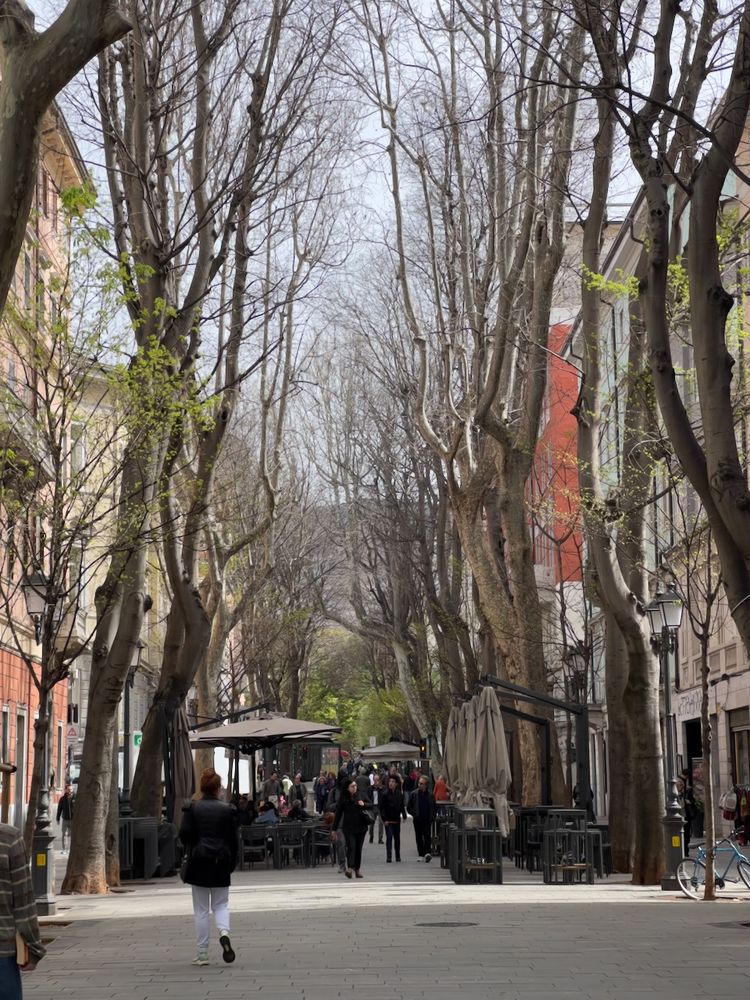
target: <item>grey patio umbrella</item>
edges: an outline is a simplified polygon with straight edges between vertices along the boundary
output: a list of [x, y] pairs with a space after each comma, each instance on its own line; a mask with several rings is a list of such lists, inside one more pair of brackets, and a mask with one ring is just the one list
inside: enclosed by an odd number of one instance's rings
[[501, 711], [494, 690], [490, 687], [485, 687], [478, 700], [477, 723], [477, 783], [484, 794], [492, 797], [494, 809], [497, 815], [499, 828], [503, 836], [507, 837], [509, 833], [509, 813], [507, 799], [507, 790], [510, 783], [510, 765]]
[[446, 726], [446, 732], [444, 748], [444, 763], [447, 780], [454, 799], [456, 794], [459, 779], [458, 766], [458, 746], [460, 719], [458, 706], [453, 706], [449, 714]]
[[460, 706], [456, 745], [457, 750], [456, 757], [456, 765], [457, 779], [454, 787], [455, 799], [460, 803], [464, 803], [468, 785], [467, 762], [467, 749], [469, 724], [470, 702], [465, 702]]
[[463, 719], [465, 746], [465, 783], [466, 787], [463, 800], [464, 805], [472, 806], [481, 804], [481, 788], [479, 782], [479, 774], [477, 728], [477, 718], [478, 700], [476, 696], [466, 703]]
[[194, 762], [191, 749], [189, 725], [185, 705], [181, 705], [170, 713], [165, 708], [163, 721], [164, 733], [165, 782], [167, 813], [167, 820], [180, 826], [182, 807], [191, 800], [196, 787]]

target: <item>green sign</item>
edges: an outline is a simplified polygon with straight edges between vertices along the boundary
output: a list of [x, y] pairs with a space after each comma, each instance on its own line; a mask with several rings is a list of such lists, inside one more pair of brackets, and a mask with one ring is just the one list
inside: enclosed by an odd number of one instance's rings
[[142, 731], [135, 731], [133, 734], [133, 747], [140, 747], [142, 740]]

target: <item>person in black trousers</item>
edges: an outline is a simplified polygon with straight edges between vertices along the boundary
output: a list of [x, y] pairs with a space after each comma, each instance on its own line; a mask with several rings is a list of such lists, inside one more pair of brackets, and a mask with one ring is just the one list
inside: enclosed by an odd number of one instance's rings
[[418, 784], [409, 801], [407, 809], [413, 818], [416, 843], [419, 859], [424, 858], [424, 862], [430, 862], [431, 858], [430, 850], [431, 846], [431, 828], [436, 810], [435, 798], [429, 790], [428, 779], [424, 774], [418, 779]]
[[401, 819], [406, 819], [406, 811], [404, 805], [404, 798], [397, 777], [390, 776], [388, 780], [388, 788], [379, 796], [379, 809], [384, 824], [386, 837], [386, 848], [387, 862], [391, 863], [393, 850], [395, 848], [395, 862], [401, 862], [400, 845]]
[[361, 871], [361, 860], [363, 843], [369, 827], [369, 822], [366, 807], [372, 804], [367, 800], [359, 797], [357, 781], [352, 779], [343, 791], [336, 808], [333, 829], [337, 837], [344, 835], [346, 843], [347, 868], [345, 872], [346, 878], [352, 878], [352, 873], [358, 878], [364, 877]]
[[221, 778], [212, 767], [201, 772], [200, 783], [201, 798], [184, 807], [179, 835], [186, 848], [186, 855], [181, 872], [182, 881], [191, 885], [197, 941], [197, 953], [192, 965], [205, 966], [209, 964], [208, 951], [210, 931], [209, 914], [213, 910], [224, 961], [230, 963], [236, 959], [229, 935], [229, 888], [238, 853], [237, 819], [235, 809], [220, 798]]

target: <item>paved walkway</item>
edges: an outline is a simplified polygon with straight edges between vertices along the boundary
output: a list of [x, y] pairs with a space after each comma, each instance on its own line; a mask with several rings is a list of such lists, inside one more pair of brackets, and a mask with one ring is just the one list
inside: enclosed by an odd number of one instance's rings
[[750, 931], [750, 892], [715, 904], [703, 904], [652, 889], [635, 888], [614, 877], [592, 886], [548, 887], [519, 876], [511, 866], [505, 886], [455, 887], [438, 862], [417, 863], [411, 828], [405, 828], [404, 863], [386, 865], [382, 847], [366, 845], [362, 881], [348, 881], [328, 865], [314, 869], [288, 868], [280, 872], [259, 867], [236, 875], [231, 895], [233, 944], [239, 956], [233, 966], [224, 965], [214, 944], [209, 968], [193, 968], [194, 943], [189, 891], [178, 879], [160, 880], [102, 898], [60, 897], [57, 917], [45, 930], [50, 952], [37, 971], [24, 977], [25, 1000], [245, 1000], [254, 996], [276, 1000], [539, 1000], [738, 1000], [747, 996]]

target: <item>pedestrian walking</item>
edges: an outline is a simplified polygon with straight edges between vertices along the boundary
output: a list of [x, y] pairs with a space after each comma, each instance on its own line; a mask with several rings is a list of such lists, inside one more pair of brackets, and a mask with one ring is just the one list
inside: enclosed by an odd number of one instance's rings
[[[25, 972], [32, 971], [46, 952], [41, 940], [36, 911], [32, 881], [23, 839], [15, 827], [0, 823], [0, 997], [4, 1000], [22, 1000], [22, 987], [19, 969]], [[19, 966], [17, 936], [21, 938], [25, 961]]]
[[287, 797], [287, 801], [290, 808], [298, 801], [303, 809], [306, 805], [307, 789], [301, 780], [301, 773], [297, 773], [294, 778]]
[[[58, 802], [57, 815], [57, 820], [58, 824], [62, 823], [62, 853], [68, 853], [70, 846], [74, 805], [73, 788], [72, 784], [66, 784], [63, 795]], [[66, 840], [68, 845], [66, 851]]]
[[401, 862], [401, 820], [406, 818], [406, 813], [403, 794], [399, 782], [395, 776], [389, 776], [387, 789], [383, 791], [379, 798], [379, 808], [385, 831], [386, 843], [386, 859], [388, 863], [392, 862], [395, 850], [395, 862]]
[[280, 803], [280, 799], [283, 789], [281, 782], [280, 783], [278, 773], [275, 769], [263, 784], [262, 793], [264, 799], [272, 802], [277, 807]]
[[192, 964], [202, 966], [209, 965], [208, 951], [210, 932], [209, 914], [212, 909], [224, 961], [230, 963], [236, 959], [230, 938], [229, 893], [232, 872], [236, 866], [238, 849], [237, 820], [234, 809], [220, 798], [221, 778], [212, 767], [201, 772], [200, 785], [201, 798], [184, 807], [179, 837], [188, 851], [181, 874], [184, 882], [191, 885], [197, 942], [197, 952]]
[[334, 826], [335, 815], [339, 804], [346, 791], [346, 787], [349, 782], [349, 775], [346, 767], [342, 767], [339, 771], [338, 777], [330, 791], [325, 808], [326, 814], [330, 814], [331, 837], [334, 848], [334, 852], [340, 873], [345, 873], [347, 867], [346, 862], [346, 842], [344, 836], [337, 836]]
[[369, 838], [369, 842], [373, 844], [375, 827], [377, 824], [378, 830], [378, 843], [383, 844], [384, 825], [379, 806], [380, 798], [383, 792], [380, 776], [376, 771], [373, 776], [373, 782], [370, 789], [370, 796], [375, 810], [376, 820], [370, 825]]
[[362, 848], [369, 825], [367, 807], [371, 805], [370, 800], [360, 797], [356, 779], [351, 779], [339, 800], [334, 819], [333, 828], [337, 838], [341, 836], [345, 837], [347, 866], [345, 872], [346, 878], [352, 878], [353, 873], [358, 878], [364, 877], [361, 871]]
[[413, 818], [416, 843], [419, 860], [431, 862], [431, 829], [436, 810], [435, 798], [429, 790], [428, 778], [424, 774], [418, 778], [417, 787], [410, 797], [407, 807], [408, 811]]
[[315, 804], [316, 812], [320, 814], [324, 812], [327, 798], [330, 790], [328, 776], [323, 770], [315, 780], [313, 784], [313, 789], [315, 797]]

